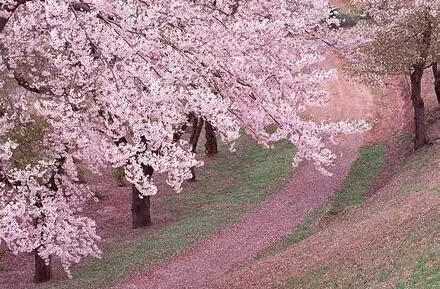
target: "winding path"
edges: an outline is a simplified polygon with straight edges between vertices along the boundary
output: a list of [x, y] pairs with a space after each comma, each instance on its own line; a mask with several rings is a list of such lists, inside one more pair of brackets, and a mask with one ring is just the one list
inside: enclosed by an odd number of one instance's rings
[[[118, 284], [113, 288], [125, 289], [152, 288], [156, 289], [201, 288], [208, 288], [217, 280], [228, 272], [237, 268], [253, 258], [257, 253], [288, 234], [294, 227], [298, 225], [311, 210], [321, 205], [331, 197], [340, 187], [353, 161], [357, 158], [358, 150], [364, 143], [364, 136], [343, 136], [336, 146], [330, 146], [338, 156], [332, 171], [334, 175], [330, 177], [319, 174], [310, 163], [303, 162], [295, 171], [290, 180], [284, 188], [267, 201], [256, 211], [247, 214], [239, 224], [223, 230], [213, 236], [201, 241], [197, 244], [183, 253], [163, 263], [147, 269]], [[323, 110], [316, 110], [312, 112], [315, 119], [371, 119], [376, 116], [375, 97], [368, 89], [342, 79], [328, 85], [332, 95], [332, 102]], [[332, 59], [333, 64], [338, 60]]]

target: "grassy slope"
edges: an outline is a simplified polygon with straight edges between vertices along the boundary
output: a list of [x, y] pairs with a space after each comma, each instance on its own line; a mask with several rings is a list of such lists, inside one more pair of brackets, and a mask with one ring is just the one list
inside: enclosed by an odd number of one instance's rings
[[303, 220], [302, 224], [297, 227], [288, 235], [283, 239], [275, 243], [256, 256], [256, 259], [261, 259], [267, 256], [275, 254], [288, 248], [296, 243], [306, 239], [318, 230], [317, 223], [320, 219], [327, 215], [335, 215], [340, 213], [351, 206], [356, 205], [360, 205], [364, 199], [376, 177], [384, 167], [386, 158], [384, 145], [375, 145], [373, 146], [367, 146], [360, 149], [358, 158], [353, 165], [341, 189], [335, 195], [331, 203], [315, 209]]
[[379, 174], [384, 167], [386, 162], [385, 149], [385, 145], [375, 145], [361, 148], [359, 152], [359, 157], [354, 163], [340, 191], [336, 193], [330, 208], [329, 211], [330, 214], [337, 214], [352, 205], [360, 205], [365, 198], [373, 184], [374, 180]]
[[[431, 208], [423, 208], [431, 212], [429, 218], [418, 214], [416, 210], [412, 219], [414, 224], [404, 224], [403, 230], [404, 237], [400, 239], [382, 240], [389, 245], [377, 248], [367, 244], [362, 251], [346, 252], [352, 257], [351, 261], [334, 256], [331, 260], [317, 266], [307, 269], [306, 273], [299, 276], [292, 277], [280, 288], [287, 289], [302, 289], [311, 288], [315, 289], [346, 288], [382, 288], [405, 289], [413, 288], [434, 289], [440, 288], [440, 245], [439, 241], [440, 223], [440, 218], [438, 205], [432, 204]], [[394, 205], [393, 209], [399, 210], [400, 206], [414, 200], [425, 198], [438, 198], [440, 191], [440, 180], [438, 172], [440, 168], [440, 144], [422, 150], [404, 162], [399, 168], [390, 186], [391, 196], [382, 203], [372, 200], [372, 204], [367, 204], [365, 210], [370, 206], [385, 206]], [[335, 197], [336, 204], [340, 204], [340, 200], [351, 200], [348, 196]], [[362, 222], [368, 222], [370, 216], [366, 212]], [[346, 182], [351, 183], [354, 179], [349, 177]], [[335, 238], [327, 242], [339, 242]], [[364, 209], [358, 209], [362, 215]], [[399, 228], [392, 228], [392, 230], [399, 230]], [[358, 185], [349, 187], [358, 188]]]
[[81, 267], [74, 275], [73, 280], [59, 284], [52, 284], [51, 288], [104, 288], [139, 269], [179, 253], [201, 239], [239, 220], [245, 213], [259, 205], [287, 179], [290, 173], [293, 150], [291, 146], [286, 144], [280, 144], [273, 150], [266, 150], [245, 137], [237, 146], [237, 152], [233, 154], [229, 153], [226, 148], [222, 147], [218, 158], [197, 171], [199, 182], [190, 186], [191, 190], [178, 195], [167, 195], [159, 197], [154, 204], [165, 210], [169, 221], [167, 225], [155, 231], [146, 231], [145, 235], [136, 240], [131, 241], [125, 248], [106, 253], [101, 260], [89, 262]]

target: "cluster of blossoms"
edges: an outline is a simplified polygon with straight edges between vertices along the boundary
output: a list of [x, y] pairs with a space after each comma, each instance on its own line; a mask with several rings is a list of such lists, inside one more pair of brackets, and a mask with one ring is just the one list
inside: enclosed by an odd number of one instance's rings
[[434, 88], [440, 104], [440, 54], [440, 0], [415, 0], [411, 1], [397, 0], [353, 0], [352, 3], [359, 13], [354, 13], [358, 19], [357, 25], [350, 29], [340, 29], [336, 32], [340, 47], [344, 52], [349, 62], [348, 71], [353, 75], [361, 80], [373, 85], [383, 86], [391, 79], [393, 84], [397, 78], [405, 77], [410, 87], [408, 92], [410, 96], [414, 111], [415, 136], [414, 141], [414, 149], [418, 149], [429, 142], [426, 132], [425, 105], [422, 95], [422, 80], [427, 69], [432, 70], [434, 78]]
[[24, 169], [8, 171], [5, 177], [12, 186], [2, 188], [1, 192], [0, 213], [0, 237], [13, 253], [30, 252], [37, 250], [38, 254], [48, 263], [50, 256], [58, 256], [67, 274], [71, 276], [69, 268], [71, 263], [78, 263], [83, 257], [90, 256], [100, 257], [101, 252], [95, 242], [101, 239], [96, 233], [95, 222], [89, 218], [78, 215], [83, 206], [91, 195], [87, 188], [76, 183], [75, 177], [70, 175], [69, 171], [73, 172], [76, 170], [70, 170], [68, 162], [62, 165], [63, 174], [55, 173], [58, 169], [54, 163], [41, 162], [34, 166], [28, 166]]
[[85, 185], [80, 184], [72, 153], [68, 155], [66, 147], [59, 143], [55, 127], [52, 132], [47, 131], [41, 139], [37, 139], [30, 145], [37, 146], [42, 145], [43, 154], [35, 158], [30, 151], [22, 151], [21, 156], [27, 164], [23, 166], [16, 164], [17, 155], [24, 143], [17, 143], [13, 138], [17, 136], [21, 128], [32, 126], [36, 120], [24, 110], [27, 103], [23, 97], [13, 97], [17, 91], [7, 91], [11, 93], [1, 99], [1, 118], [0, 170], [0, 238], [14, 254], [36, 251], [43, 260], [49, 262], [50, 256], [57, 256], [69, 277], [71, 274], [69, 268], [72, 263], [78, 263], [83, 257], [90, 256], [100, 257], [101, 252], [95, 243], [101, 238], [96, 233], [95, 222], [91, 219], [80, 215], [83, 207], [93, 195]]
[[[363, 131], [367, 125], [363, 122], [317, 123], [307, 119], [305, 111], [309, 105], [325, 105], [329, 95], [321, 89], [321, 82], [335, 76], [334, 71], [320, 70], [319, 65], [325, 56], [324, 46], [308, 32], [320, 30], [328, 9], [327, 1], [264, 0], [260, 1], [226, 0], [222, 1], [140, 0], [34, 0], [0, 0], [0, 40], [1, 46], [0, 69], [8, 71], [10, 77], [27, 90], [37, 94], [26, 104], [31, 112], [46, 120], [48, 128], [44, 143], [51, 161], [8, 173], [8, 179], [21, 182], [1, 194], [0, 216], [11, 219], [0, 231], [0, 240], [6, 240], [9, 246], [17, 252], [41, 248], [39, 252], [44, 259], [51, 254], [60, 256], [66, 265], [84, 255], [99, 255], [93, 241], [97, 239], [92, 220], [74, 217], [90, 194], [76, 183], [76, 162], [98, 171], [103, 165], [123, 166], [128, 180], [145, 196], [154, 195], [157, 189], [152, 178], [144, 173], [145, 165], [168, 175], [168, 183], [178, 192], [184, 180], [191, 177], [190, 168], [200, 165], [187, 142], [176, 138], [191, 113], [202, 117], [215, 126], [223, 141], [233, 146], [242, 129], [262, 144], [269, 146], [282, 139], [289, 139], [297, 148], [295, 163], [303, 159], [310, 160], [323, 173], [336, 156], [324, 146], [326, 136], [332, 139], [337, 134]], [[30, 237], [17, 234], [5, 237], [12, 227], [20, 227], [17, 233], [28, 230], [41, 239], [37, 242]], [[31, 223], [18, 223], [25, 215], [27, 220], [40, 219], [44, 225], [31, 227]], [[48, 175], [55, 178], [58, 186], [48, 190], [45, 184]], [[5, 163], [15, 145], [5, 143]], [[31, 241], [23, 246], [14, 245], [25, 239]], [[22, 190], [22, 183], [33, 185]], [[78, 231], [71, 235], [72, 228]]]
[[383, 85], [384, 76], [407, 74], [408, 75], [414, 71], [414, 67], [420, 64], [424, 69], [429, 67], [434, 62], [439, 61], [440, 41], [440, 0], [416, 0], [412, 1], [394, 0], [390, 1], [378, 0], [352, 0], [352, 6], [362, 15], [363, 20], [351, 29], [337, 32], [340, 40], [338, 44], [344, 51], [351, 64], [350, 70], [358, 77], [372, 84]]

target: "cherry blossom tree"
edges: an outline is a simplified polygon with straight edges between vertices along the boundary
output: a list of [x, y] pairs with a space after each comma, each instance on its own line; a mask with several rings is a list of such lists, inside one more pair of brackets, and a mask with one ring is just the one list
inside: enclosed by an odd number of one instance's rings
[[221, 139], [232, 148], [242, 128], [260, 143], [269, 147], [279, 140], [288, 139], [296, 146], [295, 165], [304, 159], [311, 161], [320, 172], [327, 174], [335, 156], [324, 144], [327, 139], [333, 139], [337, 134], [361, 132], [367, 128], [366, 122], [315, 122], [307, 118], [307, 106], [325, 104], [330, 96], [320, 88], [322, 82], [336, 75], [334, 71], [320, 70], [319, 65], [325, 56], [325, 45], [309, 34], [326, 28], [322, 23], [328, 12], [327, 1], [266, 0], [262, 1], [226, 0], [222, 1], [138, 0], [0, 0], [0, 18], [1, 68], [9, 79], [36, 95], [31, 101], [21, 103], [47, 121], [47, 156], [34, 166], [30, 165], [23, 170], [10, 169], [10, 157], [16, 145], [7, 139], [7, 121], [2, 122], [1, 132], [5, 140], [2, 150], [2, 189], [0, 213], [2, 220], [0, 237], [15, 253], [32, 250], [48, 264], [51, 254], [60, 257], [67, 272], [70, 264], [87, 255], [98, 256], [100, 251], [95, 247], [94, 223], [90, 219], [75, 217], [90, 195], [87, 188], [77, 183], [76, 162], [97, 172], [108, 163], [116, 167], [123, 167], [128, 181], [133, 184], [133, 198], [140, 206], [149, 207], [149, 196], [157, 194], [153, 173], [166, 173], [168, 184], [179, 193], [183, 181], [192, 177], [191, 169], [203, 164], [195, 158], [192, 144], [178, 137], [191, 114], [214, 126]]
[[[84, 186], [79, 183], [76, 166], [73, 160], [75, 154], [69, 153], [67, 142], [61, 144], [57, 129], [53, 126], [51, 131], [47, 130], [41, 131], [41, 135], [33, 135], [32, 146], [38, 146], [37, 154], [31, 152], [29, 146], [28, 139], [21, 140], [18, 136], [23, 128], [33, 126], [40, 120], [28, 112], [27, 100], [23, 96], [22, 92], [12, 93], [2, 97], [1, 104], [0, 187], [0, 239], [16, 254], [23, 252], [35, 252], [35, 282], [43, 282], [51, 279], [51, 268], [49, 264], [51, 256], [58, 256], [66, 272], [70, 277], [70, 263], [78, 263], [83, 257], [90, 256], [99, 257], [101, 253], [95, 242], [101, 239], [97, 235], [94, 221], [80, 214], [84, 205], [92, 197], [92, 193]], [[26, 158], [17, 163], [17, 157]]]
[[[411, 98], [415, 114], [415, 135], [414, 146], [417, 150], [428, 142], [425, 131], [425, 107], [421, 92], [422, 78], [425, 70], [433, 68], [435, 79], [436, 91], [439, 92], [439, 82], [438, 65], [440, 46], [439, 36], [440, 32], [440, 4], [438, 0], [422, 0], [408, 1], [394, 0], [390, 1], [378, 0], [357, 0], [353, 2], [354, 6], [368, 16], [366, 20], [361, 22], [353, 29], [346, 34], [344, 40], [350, 43], [348, 54], [352, 65], [350, 69], [353, 74], [370, 83], [382, 85], [386, 76], [404, 75], [409, 77], [411, 85]], [[341, 29], [343, 34], [348, 31]]]

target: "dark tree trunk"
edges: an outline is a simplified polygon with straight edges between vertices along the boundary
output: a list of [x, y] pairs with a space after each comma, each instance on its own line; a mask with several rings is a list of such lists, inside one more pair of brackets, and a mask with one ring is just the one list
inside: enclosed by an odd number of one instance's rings
[[[135, 229], [151, 225], [151, 209], [150, 211], [151, 203], [151, 196], [142, 196], [142, 199], [140, 193], [138, 189], [132, 184], [132, 228]], [[151, 178], [155, 170], [150, 166], [142, 165], [144, 175]]]
[[203, 118], [193, 117], [192, 123], [193, 122], [191, 135], [190, 138], [190, 143], [192, 147], [192, 152], [195, 153], [196, 153], [198, 142], [203, 128], [204, 122]]
[[433, 65], [434, 84], [435, 91], [437, 98], [438, 104], [440, 104], [440, 66], [438, 62], [434, 62]]
[[[193, 119], [193, 124], [192, 131], [190, 139], [190, 143], [192, 147], [192, 153], [196, 153], [198, 142], [203, 128], [204, 122], [203, 118], [198, 118], [197, 116], [193, 116], [192, 121]], [[192, 178], [189, 180], [195, 182], [196, 180], [195, 168], [191, 168]]]
[[175, 142], [175, 143], [179, 141], [180, 140], [182, 136], [185, 132], [187, 128], [187, 124], [185, 124], [181, 126], [179, 130], [176, 131], [173, 135], [173, 142]]
[[52, 275], [51, 264], [49, 260], [49, 264], [46, 264], [44, 260], [38, 255], [37, 250], [34, 250], [35, 267], [34, 282], [37, 283], [41, 283], [46, 282], [51, 280]]
[[414, 70], [411, 75], [411, 97], [415, 115], [415, 131], [414, 148], [415, 150], [419, 149], [424, 146], [427, 142], [426, 132], [425, 115], [425, 109], [424, 102], [421, 95], [421, 86], [424, 69], [421, 65], [414, 66]]
[[214, 128], [211, 124], [210, 122], [206, 121], [205, 124], [205, 134], [206, 140], [205, 147], [205, 151], [208, 156], [212, 156], [218, 153], [218, 149], [217, 142], [216, 134]]
[[[49, 255], [49, 262], [47, 265], [45, 262], [38, 254], [38, 248], [34, 250], [35, 269], [34, 276], [34, 283], [41, 283], [46, 282], [51, 280], [52, 276], [51, 262], [51, 258]], [[63, 165], [66, 159], [63, 157], [59, 157], [61, 158], [57, 159], [56, 171], [52, 171], [51, 175], [46, 185], [47, 188], [54, 192], [55, 195], [58, 190], [58, 187], [56, 177], [57, 174], [64, 174]], [[44, 223], [46, 218], [46, 214], [42, 214], [41, 217], [34, 218], [34, 226], [37, 227], [39, 223]], [[43, 207], [42, 198], [38, 193], [36, 204], [35, 202], [36, 207], [41, 208]], [[40, 237], [43, 238], [43, 236]]]
[[151, 225], [150, 196], [143, 196], [143, 198], [140, 197], [140, 193], [136, 186], [132, 184], [132, 228], [135, 229]]

